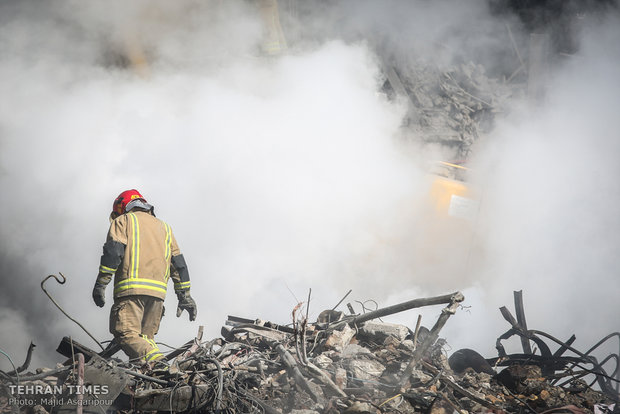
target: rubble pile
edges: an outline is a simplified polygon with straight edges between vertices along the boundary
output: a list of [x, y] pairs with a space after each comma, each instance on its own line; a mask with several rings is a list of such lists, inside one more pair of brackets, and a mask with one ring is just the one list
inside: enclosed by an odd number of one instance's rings
[[[229, 316], [220, 338], [202, 340], [202, 327], [195, 339], [167, 354], [168, 366], [139, 367], [112, 357], [119, 349], [114, 343], [98, 354], [69, 338], [64, 338], [57, 351], [71, 359], [54, 369], [24, 375], [25, 365], [12, 372], [2, 373], [1, 412], [55, 413], [76, 411], [104, 413], [109, 410], [131, 412], [213, 412], [244, 413], [434, 413], [618, 413], [618, 355], [613, 354], [599, 363], [589, 352], [620, 333], [611, 334], [585, 354], [573, 348], [574, 336], [564, 343], [543, 332], [527, 330], [519, 292], [515, 292], [516, 319], [505, 307], [500, 310], [512, 328], [497, 339], [498, 357], [486, 359], [472, 349], [460, 349], [447, 358], [444, 341], [438, 335], [450, 316], [458, 310], [464, 298], [459, 292], [447, 295], [413, 300], [362, 314], [345, 314], [334, 309], [321, 312], [316, 322], [309, 322], [307, 305], [304, 316], [301, 303], [293, 311], [293, 324], [284, 326], [270, 322]], [[409, 309], [433, 305], [446, 305], [430, 330], [418, 324], [413, 330], [406, 326], [382, 322], [379, 318]], [[521, 337], [525, 353], [507, 355], [501, 342], [514, 335]], [[559, 344], [559, 348], [553, 353], [543, 338]], [[602, 367], [615, 361], [615, 369], [609, 375]], [[529, 350], [533, 342], [539, 351]], [[568, 351], [576, 356], [563, 356]]]
[[384, 64], [384, 75], [386, 79], [386, 90], [406, 98], [409, 102], [408, 127], [417, 138], [428, 144], [438, 144], [453, 151], [454, 160], [466, 160], [471, 152], [471, 148], [475, 141], [491, 130], [496, 115], [505, 111], [510, 101], [522, 96], [525, 90], [524, 85], [505, 82], [488, 76], [483, 66], [470, 61], [444, 68], [431, 64], [413, 60], [395, 65]]

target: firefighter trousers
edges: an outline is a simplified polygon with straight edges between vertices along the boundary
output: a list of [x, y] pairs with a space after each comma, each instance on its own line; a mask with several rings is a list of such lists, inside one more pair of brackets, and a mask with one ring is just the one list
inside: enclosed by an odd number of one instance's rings
[[158, 298], [144, 295], [134, 295], [116, 299], [111, 309], [109, 329], [125, 353], [133, 360], [139, 360], [143, 362], [151, 362], [164, 358], [153, 338], [158, 331], [163, 311], [163, 300]]

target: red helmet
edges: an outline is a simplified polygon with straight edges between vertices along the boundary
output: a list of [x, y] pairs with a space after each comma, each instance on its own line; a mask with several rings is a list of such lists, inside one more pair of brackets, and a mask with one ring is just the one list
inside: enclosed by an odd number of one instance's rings
[[132, 190], [127, 190], [121, 193], [114, 201], [112, 211], [112, 215], [119, 216], [126, 212], [126, 208], [128, 203], [136, 199], [139, 199], [146, 203], [146, 201], [142, 195], [135, 189], [130, 189]]

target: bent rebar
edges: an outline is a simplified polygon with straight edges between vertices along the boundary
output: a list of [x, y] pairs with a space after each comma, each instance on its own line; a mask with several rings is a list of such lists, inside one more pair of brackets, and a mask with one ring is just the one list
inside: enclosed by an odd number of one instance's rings
[[103, 346], [87, 329], [76, 320], [69, 316], [65, 311], [53, 298], [47, 291], [44, 286], [44, 284], [48, 279], [53, 278], [61, 285], [66, 282], [66, 278], [60, 271], [59, 273], [62, 278], [62, 282], [56, 275], [48, 275], [41, 283], [41, 288], [48, 297], [57, 308], [69, 319], [75, 323], [92, 339], [93, 339], [102, 350], [106, 350]]

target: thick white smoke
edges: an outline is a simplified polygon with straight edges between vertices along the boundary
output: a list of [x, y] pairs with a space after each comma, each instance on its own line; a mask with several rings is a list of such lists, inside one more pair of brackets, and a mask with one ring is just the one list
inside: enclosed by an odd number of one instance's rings
[[[608, 21], [585, 38], [581, 55], [561, 69], [548, 87], [546, 104], [535, 111], [517, 111], [478, 146], [472, 185], [481, 189], [482, 203], [472, 238], [476, 248], [452, 243], [448, 255], [427, 248], [432, 239], [425, 209], [429, 180], [418, 160], [399, 140], [406, 107], [379, 94], [382, 78], [374, 52], [364, 42], [344, 42], [325, 29], [305, 48], [274, 59], [257, 57], [254, 53], [260, 42], [261, 22], [251, 4], [230, 2], [190, 2], [137, 4], [129, 10], [121, 2], [84, 4], [69, 0], [49, 10], [26, 3], [4, 6], [0, 66], [0, 181], [3, 187], [1, 328], [1, 348], [19, 360], [31, 338], [40, 345], [34, 365], [54, 362], [53, 348], [64, 334], [94, 346], [87, 336], [55, 310], [37, 286], [45, 275], [62, 271], [69, 279], [64, 287], [48, 283], [50, 292], [100, 339], [106, 338], [111, 288], [106, 309], [97, 309], [90, 298], [112, 201], [123, 189], [138, 188], [156, 208], [157, 215], [171, 224], [188, 263], [199, 311], [198, 323], [206, 325], [208, 336], [216, 336], [227, 314], [288, 323], [290, 310], [312, 290], [311, 316], [334, 305], [350, 288], [355, 292], [348, 300], [376, 299], [383, 306], [417, 297], [464, 290], [469, 308], [449, 321], [444, 334], [455, 347], [470, 346], [491, 357], [495, 338], [508, 328], [496, 308], [512, 304], [512, 290], [523, 289], [529, 325], [565, 339], [574, 332], [588, 345], [617, 327], [618, 261], [618, 220], [613, 211], [620, 198], [615, 160], [619, 142], [611, 122], [620, 103], [613, 89], [619, 59], [611, 53], [618, 20]], [[173, 317], [177, 299], [170, 295], [158, 340], [177, 346], [194, 336], [198, 324]], [[112, 64], [136, 42], [143, 46], [147, 65], [119, 68]], [[429, 40], [450, 45], [449, 30], [444, 26]], [[433, 23], [447, 10], [445, 1], [436, 8], [425, 9]], [[414, 312], [399, 317], [411, 327]], [[477, 6], [469, 11], [483, 17], [487, 11]], [[437, 309], [428, 311], [427, 326], [437, 314]], [[488, 27], [503, 27], [490, 19]], [[480, 38], [494, 44], [484, 32]]]
[[620, 284], [617, 272], [620, 249], [620, 219], [615, 211], [620, 200], [619, 167], [615, 159], [620, 150], [620, 137], [614, 121], [620, 104], [620, 88], [615, 80], [619, 74], [620, 56], [614, 44], [620, 36], [620, 19], [615, 15], [585, 26], [580, 53], [552, 73], [546, 86], [546, 97], [543, 103], [514, 113], [510, 118], [501, 123], [487, 142], [481, 142], [477, 161], [480, 168], [478, 178], [484, 191], [480, 227], [481, 234], [486, 236], [487, 255], [482, 267], [481, 280], [485, 289], [495, 295], [506, 295], [508, 289], [523, 289], [531, 327], [547, 331], [565, 340], [574, 332], [582, 349], [586, 349], [601, 337], [620, 328], [618, 321]]
[[[154, 34], [138, 30], [150, 43], [164, 38], [162, 47], [155, 43], [147, 74], [100, 66], [101, 55], [112, 37], [105, 34], [117, 26], [86, 9], [64, 16], [72, 30], [56, 26], [57, 22], [22, 10], [6, 28], [3, 47], [10, 57], [2, 62], [2, 95], [6, 97], [0, 117], [3, 129], [2, 182], [7, 194], [2, 229], [6, 252], [18, 263], [2, 278], [6, 296], [21, 296], [22, 301], [7, 303], [6, 318], [24, 315], [23, 330], [15, 330], [11, 340], [2, 345], [17, 356], [30, 338], [46, 342], [43, 356], [48, 362], [52, 342], [68, 334], [91, 343], [79, 329], [61, 317], [36, 286], [46, 273], [62, 271], [70, 279], [64, 287], [46, 285], [67, 311], [82, 321], [98, 338], [107, 338], [107, 310], [96, 309], [90, 298], [112, 199], [122, 190], [137, 187], [156, 207], [156, 213], [171, 224], [189, 265], [194, 295], [199, 305], [199, 324], [206, 324], [208, 334], [216, 336], [227, 314], [278, 319], [286, 324], [289, 310], [297, 303], [288, 290], [304, 297], [309, 287], [324, 287], [317, 295], [331, 307], [342, 292], [332, 292], [339, 260], [371, 220], [382, 221], [383, 211], [413, 191], [418, 173], [398, 151], [397, 136], [404, 108], [377, 93], [380, 79], [372, 53], [362, 45], [331, 41], [311, 50], [273, 60], [256, 58], [235, 48], [222, 55], [216, 46], [209, 49], [215, 56], [191, 55], [186, 70], [178, 50], [165, 54], [175, 31]], [[163, 322], [159, 339], [177, 346], [194, 335], [197, 326], [169, 316]], [[257, 21], [257, 17], [232, 10], [219, 29], [228, 31], [239, 20]], [[199, 30], [192, 39], [197, 49], [212, 38]], [[251, 29], [244, 40], [248, 51], [259, 42]], [[182, 19], [175, 28], [183, 39], [193, 33], [182, 31]], [[46, 28], [29, 30], [31, 18]], [[86, 28], [87, 37], [72, 38], [73, 31], [80, 33]], [[171, 297], [165, 304], [174, 309], [177, 300]], [[48, 327], [45, 333], [35, 331], [40, 324]]]
[[[616, 208], [620, 201], [619, 166], [615, 158], [620, 152], [620, 137], [615, 119], [620, 105], [620, 88], [616, 79], [620, 73], [620, 54], [614, 45], [620, 37], [620, 17], [613, 14], [603, 18], [585, 17], [579, 53], [566, 58], [549, 71], [543, 101], [517, 103], [508, 117], [501, 118], [493, 132], [477, 144], [470, 164], [472, 168], [470, 184], [480, 190], [480, 208], [475, 227], [475, 246], [484, 246], [463, 272], [454, 275], [454, 283], [467, 279], [464, 290], [469, 308], [457, 313], [442, 332], [454, 348], [471, 347], [486, 356], [496, 355], [494, 339], [510, 328], [497, 309], [504, 305], [514, 314], [513, 291], [523, 290], [524, 305], [529, 328], [544, 331], [564, 341], [574, 334], [578, 337], [574, 345], [578, 350], [586, 351], [608, 333], [620, 331], [618, 319], [620, 286], [617, 270], [620, 256], [620, 219]], [[600, 358], [618, 352], [618, 341], [611, 341], [594, 353]], [[514, 339], [507, 344], [507, 352], [521, 352], [520, 342]], [[428, 311], [427, 323], [438, 316], [438, 312]], [[411, 325], [413, 316], [398, 318]], [[391, 301], [404, 300], [402, 292]]]

